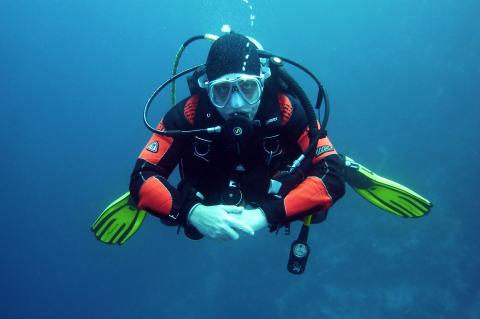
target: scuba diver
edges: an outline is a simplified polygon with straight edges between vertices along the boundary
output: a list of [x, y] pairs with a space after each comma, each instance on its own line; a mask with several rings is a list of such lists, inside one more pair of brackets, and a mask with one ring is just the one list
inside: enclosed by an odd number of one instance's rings
[[[91, 227], [98, 240], [112, 244], [122, 244], [137, 231], [147, 213], [158, 217], [164, 224], [183, 228], [185, 235], [196, 240], [205, 237], [221, 240], [236, 240], [243, 233], [250, 235], [266, 227], [272, 232], [284, 227], [288, 234], [291, 221], [304, 220], [298, 239], [292, 245], [287, 269], [294, 274], [303, 274], [309, 253], [307, 238], [310, 224], [325, 221], [328, 211], [345, 193], [345, 180], [357, 193], [380, 208], [405, 218], [420, 217], [428, 213], [432, 205], [429, 201], [404, 186], [377, 175], [347, 156], [338, 154], [327, 136], [326, 127], [329, 111], [328, 97], [321, 84], [312, 73], [294, 61], [268, 53], [255, 39], [230, 31], [219, 37], [208, 35], [194, 37], [185, 42], [178, 53], [172, 77], [158, 88], [147, 102], [144, 112], [144, 123], [153, 134], [140, 154], [131, 175], [129, 191], [106, 208]], [[159, 92], [171, 83], [174, 102], [175, 79], [193, 71], [188, 80], [191, 95], [173, 106], [154, 129], [148, 122], [147, 115], [152, 102]], [[203, 37], [213, 41], [205, 64], [176, 74], [177, 61], [188, 44]], [[317, 109], [324, 100], [325, 108], [323, 121], [318, 121], [311, 103], [301, 87], [283, 68], [284, 61], [304, 71], [318, 83]], [[167, 180], [177, 165], [180, 170], [181, 181], [176, 187]]]
[[[219, 126], [227, 127], [222, 134], [200, 134], [186, 137], [182, 136], [168, 137], [154, 133], [141, 153], [131, 176], [130, 193], [138, 207], [148, 211], [168, 223], [182, 225], [190, 238], [198, 238], [202, 235], [216, 239], [238, 239], [238, 231], [250, 233], [268, 226], [272, 231], [292, 220], [302, 218], [315, 212], [328, 210], [344, 193], [344, 183], [341, 171], [341, 161], [327, 136], [318, 140], [316, 153], [309, 160], [308, 170], [299, 172], [299, 185], [284, 185], [280, 191], [273, 194], [271, 179], [302, 153], [309, 143], [308, 122], [303, 109], [294, 97], [269, 84], [271, 72], [267, 66], [262, 67], [256, 45], [245, 36], [235, 33], [227, 33], [212, 44], [207, 58], [204, 77], [199, 78], [199, 84], [202, 89], [196, 94], [180, 102], [170, 109], [161, 122], [159, 129], [174, 130], [188, 130]], [[182, 181], [177, 190], [167, 180], [168, 176], [179, 163]], [[229, 128], [237, 130], [232, 134]]]

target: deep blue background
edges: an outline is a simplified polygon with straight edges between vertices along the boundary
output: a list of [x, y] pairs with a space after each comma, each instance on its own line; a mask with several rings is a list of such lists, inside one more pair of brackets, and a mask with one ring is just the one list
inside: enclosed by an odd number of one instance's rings
[[[0, 318], [250, 318], [480, 318], [480, 262], [478, 202], [479, 150], [480, 8], [477, 0], [333, 1], [252, 1], [252, 10], [242, 1], [133, 1], [2, 0], [0, 11], [0, 120], [2, 229], [0, 233]], [[150, 216], [136, 235], [123, 247], [109, 247], [95, 240], [88, 227], [109, 202], [127, 190], [130, 170], [149, 136], [140, 119], [145, 99], [170, 73], [174, 56], [180, 44], [193, 34], [218, 33], [222, 23], [230, 23], [235, 30], [254, 36], [269, 50], [302, 62], [322, 79], [330, 95], [332, 106], [329, 134], [337, 149], [385, 176], [412, 187], [436, 204], [430, 215], [418, 220], [405, 220], [383, 212], [358, 197], [351, 189], [330, 213], [329, 220], [313, 229], [310, 241], [313, 250], [304, 276], [291, 276], [284, 268], [293, 236], [273, 235], [265, 231], [235, 242], [189, 241]], [[181, 68], [204, 62], [209, 45], [196, 43], [186, 52]], [[166, 93], [157, 109], [164, 111], [169, 106]], [[312, 83], [305, 82], [305, 88], [314, 95]], [[249, 14], [256, 15], [251, 27]]]

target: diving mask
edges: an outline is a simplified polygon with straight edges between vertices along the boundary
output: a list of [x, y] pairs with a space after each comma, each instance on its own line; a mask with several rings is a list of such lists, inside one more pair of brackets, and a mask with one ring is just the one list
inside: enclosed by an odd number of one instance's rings
[[218, 108], [223, 108], [226, 106], [233, 94], [238, 93], [245, 102], [250, 105], [253, 105], [259, 102], [263, 91], [263, 84], [265, 77], [264, 75], [259, 76], [237, 73], [231, 73], [223, 76], [213, 81], [207, 81], [203, 83], [203, 87], [207, 90], [211, 102]]

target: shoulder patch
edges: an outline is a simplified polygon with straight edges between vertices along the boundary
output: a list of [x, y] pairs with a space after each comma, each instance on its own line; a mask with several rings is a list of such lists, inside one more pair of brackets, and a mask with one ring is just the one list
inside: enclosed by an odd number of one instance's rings
[[156, 141], [148, 145], [146, 149], [151, 152], [153, 153], [157, 153], [158, 151], [159, 144], [158, 141]]
[[288, 97], [285, 94], [279, 93], [277, 95], [277, 100], [280, 108], [281, 118], [281, 124], [282, 126], [286, 124], [289, 120], [292, 115], [293, 111], [293, 108], [291, 102]]
[[315, 153], [315, 157], [317, 157], [323, 154], [334, 150], [334, 148], [332, 146], [328, 145], [324, 145], [317, 148]]
[[192, 125], [194, 124], [195, 114], [196, 116], [196, 111], [199, 100], [199, 95], [193, 95], [195, 96], [190, 97], [185, 104], [184, 109], [184, 115], [188, 122]]

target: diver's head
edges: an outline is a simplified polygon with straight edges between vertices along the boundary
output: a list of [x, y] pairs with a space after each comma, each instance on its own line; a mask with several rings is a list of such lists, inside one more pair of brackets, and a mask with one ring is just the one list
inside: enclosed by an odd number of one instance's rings
[[258, 109], [263, 91], [265, 78], [269, 76], [262, 73], [262, 67], [260, 58], [257, 52], [257, 46], [248, 38], [242, 35], [235, 33], [229, 33], [220, 37], [212, 44], [207, 58], [206, 67], [206, 73], [207, 81], [202, 85], [207, 91], [210, 100], [224, 119], [227, 120], [235, 115], [242, 115], [252, 121]]

